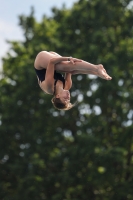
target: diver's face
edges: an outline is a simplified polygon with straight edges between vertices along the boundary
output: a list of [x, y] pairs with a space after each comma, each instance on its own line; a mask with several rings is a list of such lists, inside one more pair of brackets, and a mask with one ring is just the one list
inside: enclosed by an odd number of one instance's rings
[[70, 102], [70, 92], [68, 90], [64, 90], [59, 94], [57, 94], [57, 98], [61, 98], [59, 99], [63, 102], [67, 102], [66, 103]]

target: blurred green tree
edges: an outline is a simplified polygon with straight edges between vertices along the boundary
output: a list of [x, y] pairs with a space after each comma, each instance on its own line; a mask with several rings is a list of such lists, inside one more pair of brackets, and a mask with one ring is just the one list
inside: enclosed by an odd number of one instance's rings
[[[25, 40], [22, 42], [10, 41], [11, 48], [5, 58], [3, 58], [3, 77], [0, 81], [1, 95], [0, 99], [1, 103], [0, 112], [0, 169], [1, 173], [0, 184], [0, 199], [5, 200], [11, 199], [15, 200], [28, 199], [69, 200], [102, 200], [120, 200], [133, 199], [133, 149], [132, 122], [133, 118], [132, 99], [133, 88], [132, 90], [133, 59], [132, 55], [133, 49], [132, 39], [133, 31], [132, 27], [133, 15], [133, 10], [130, 5], [131, 1], [123, 0], [102, 1], [98, 0], [89, 1], [83, 0], [79, 0], [70, 10], [53, 8], [53, 16], [49, 18], [45, 15], [40, 23], [37, 22], [34, 16], [34, 8], [29, 16], [19, 16], [20, 25], [23, 31]], [[37, 53], [42, 50], [50, 50], [55, 51], [63, 55], [71, 55], [88, 61], [94, 63], [102, 63], [113, 78], [110, 82], [88, 75], [81, 75], [73, 76], [73, 87], [71, 92], [73, 100], [77, 98], [80, 102], [78, 106], [67, 112], [58, 111], [53, 108], [50, 101], [51, 97], [43, 93], [38, 86], [33, 66], [34, 60]]]

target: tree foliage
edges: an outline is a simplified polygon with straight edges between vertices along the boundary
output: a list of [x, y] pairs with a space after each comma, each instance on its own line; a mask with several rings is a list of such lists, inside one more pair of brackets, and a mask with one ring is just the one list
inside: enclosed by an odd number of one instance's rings
[[[120, 200], [133, 199], [133, 138], [132, 131], [133, 127], [132, 123], [133, 117], [132, 100], [133, 88], [132, 90], [133, 59], [132, 55], [133, 49], [132, 40], [133, 30], [132, 26], [133, 18], [133, 9], [129, 6], [132, 1], [126, 0], [114, 0], [110, 1], [90, 0], [80, 0], [69, 10], [64, 7], [60, 10], [53, 7], [53, 17], [43, 16], [41, 22], [37, 22], [34, 16], [34, 9], [32, 9], [29, 16], [19, 16], [19, 24], [22, 29], [25, 40], [21, 42], [11, 41], [9, 51], [3, 60], [3, 73], [0, 81], [1, 95], [0, 99], [1, 103], [0, 110], [0, 169], [1, 173], [0, 184], [0, 199], [5, 200], [11, 199], [15, 200], [28, 199], [69, 200], [102, 200]], [[80, 102], [76, 107], [67, 112], [55, 110], [52, 106], [51, 101], [51, 96], [45, 94], [39, 88], [33, 66], [34, 60], [37, 53], [42, 50], [55, 51], [65, 56], [71, 56], [80, 58], [88, 61], [92, 63], [102, 63], [105, 67], [107, 71], [113, 78], [110, 82], [88, 75], [81, 75], [73, 76], [73, 86], [71, 93], [73, 101], [77, 98]]]

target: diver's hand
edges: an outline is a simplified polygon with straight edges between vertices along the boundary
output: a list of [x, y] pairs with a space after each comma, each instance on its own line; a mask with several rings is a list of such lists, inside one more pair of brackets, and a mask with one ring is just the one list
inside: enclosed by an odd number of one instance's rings
[[75, 58], [71, 57], [69, 57], [68, 60], [70, 63], [75, 64], [75, 62], [82, 62], [82, 60], [80, 59]]

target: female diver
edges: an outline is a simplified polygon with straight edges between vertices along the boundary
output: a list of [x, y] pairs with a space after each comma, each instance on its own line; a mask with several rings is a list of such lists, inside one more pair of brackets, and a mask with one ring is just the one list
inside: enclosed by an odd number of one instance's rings
[[[68, 110], [70, 109], [75, 105], [70, 103], [70, 93], [69, 91], [72, 86], [72, 82], [71, 75], [78, 74], [91, 74], [96, 75], [106, 80], [111, 80], [112, 78], [107, 74], [105, 69], [104, 68], [101, 64], [97, 65], [92, 64], [88, 62], [76, 58], [68, 57], [63, 57], [56, 53], [55, 52], [41, 51], [37, 56], [34, 63], [34, 66], [38, 80], [39, 85], [44, 92], [48, 94], [53, 95], [52, 102], [55, 108], [59, 109], [60, 110]], [[59, 72], [66, 73], [64, 77], [61, 73], [57, 73]]]

